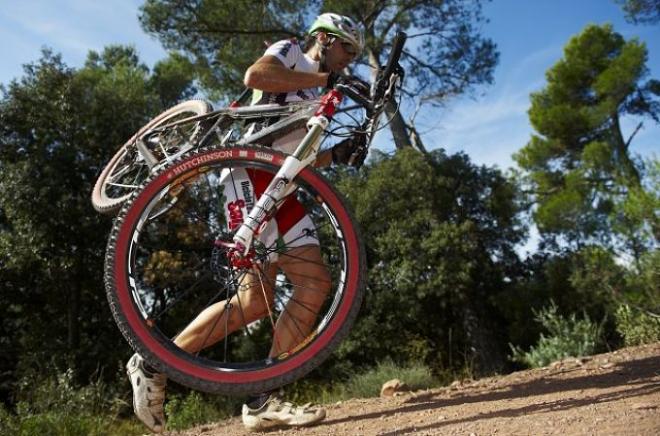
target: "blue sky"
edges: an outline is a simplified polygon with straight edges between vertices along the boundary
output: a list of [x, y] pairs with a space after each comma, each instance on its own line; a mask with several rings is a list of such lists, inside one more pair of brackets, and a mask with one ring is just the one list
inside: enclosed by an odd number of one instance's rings
[[[501, 54], [493, 85], [480, 88], [475, 99], [465, 98], [450, 103], [439, 114], [435, 113], [425, 119], [418, 117], [417, 123], [422, 131], [436, 127], [424, 137], [430, 147], [443, 146], [448, 152], [465, 151], [473, 161], [505, 168], [514, 165], [510, 156], [525, 145], [533, 131], [528, 121], [529, 93], [545, 87], [545, 72], [563, 56], [563, 48], [570, 38], [590, 23], [600, 24], [609, 23], [627, 39], [635, 37], [646, 43], [649, 55], [648, 64], [652, 77], [660, 79], [660, 24], [653, 26], [637, 26], [626, 23], [621, 8], [612, 0], [496, 0], [485, 6], [485, 16], [491, 20], [483, 29], [483, 33], [496, 41]], [[660, 128], [649, 119], [633, 141], [632, 151], [647, 156], [660, 151]], [[625, 119], [622, 125], [624, 133], [633, 131], [639, 120]]]
[[[462, 151], [468, 154], [473, 162], [506, 169], [514, 165], [511, 156], [529, 141], [532, 129], [528, 122], [529, 94], [545, 85], [545, 73], [562, 55], [563, 46], [589, 23], [601, 24], [609, 23], [627, 39], [637, 37], [648, 45], [650, 76], [660, 79], [660, 24], [653, 26], [635, 26], [625, 22], [621, 8], [612, 0], [495, 0], [485, 5], [484, 14], [491, 21], [482, 27], [483, 34], [495, 41], [501, 54], [493, 85], [480, 87], [473, 97], [463, 97], [447, 102], [442, 109], [421, 111], [415, 121], [428, 149], [443, 147], [450, 153]], [[62, 54], [65, 64], [80, 68], [90, 50], [100, 51], [108, 44], [130, 44], [136, 47], [143, 62], [150, 66], [166, 55], [159, 43], [141, 30], [136, 16], [143, 0], [33, 0], [4, 1], [0, 10], [0, 83], [5, 84], [23, 74], [22, 65], [39, 59], [41, 48], [46, 46]], [[632, 151], [643, 156], [657, 155], [660, 148], [660, 127], [646, 119], [645, 126], [637, 135], [631, 147]], [[375, 145], [386, 151], [392, 150], [393, 146], [386, 133], [376, 140]], [[639, 120], [623, 119], [622, 126], [626, 137], [632, 132]], [[531, 239], [521, 251], [533, 251], [537, 238], [533, 230]]]
[[[562, 56], [562, 49], [569, 39], [590, 23], [602, 24], [608, 22], [626, 38], [637, 37], [648, 45], [650, 76], [660, 78], [660, 26], [636, 26], [626, 23], [619, 5], [612, 0], [496, 0], [485, 5], [485, 15], [491, 21], [483, 26], [483, 33], [497, 43], [501, 56], [493, 85], [480, 87], [475, 96], [459, 98], [448, 102], [442, 109], [423, 111], [415, 120], [428, 148], [444, 147], [450, 153], [465, 151], [477, 164], [496, 165], [503, 169], [513, 166], [511, 155], [526, 143], [532, 132], [527, 116], [530, 92], [543, 88], [545, 81], [545, 71]], [[115, 43], [132, 44], [137, 48], [142, 60], [150, 66], [166, 55], [159, 43], [142, 31], [137, 20], [138, 7], [142, 4], [141, 0], [92, 1], [88, 0], [25, 0], [20, 1], [5, 1], [0, 10], [0, 40], [4, 42], [0, 48], [0, 84], [22, 75], [22, 65], [39, 59], [41, 47], [47, 46], [62, 54], [66, 64], [73, 67], [81, 66], [89, 50], [101, 50], [106, 45]], [[644, 129], [639, 132], [632, 146], [634, 152], [647, 156], [660, 150], [660, 129], [647, 119]], [[633, 131], [637, 120], [627, 119], [623, 123], [624, 133]], [[385, 150], [391, 147], [387, 138], [381, 138], [376, 143]]]

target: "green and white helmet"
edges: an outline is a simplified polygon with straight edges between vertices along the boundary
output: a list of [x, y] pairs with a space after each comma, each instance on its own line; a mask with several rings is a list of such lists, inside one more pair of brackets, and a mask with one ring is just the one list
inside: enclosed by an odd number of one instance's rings
[[309, 35], [313, 35], [320, 31], [336, 36], [352, 44], [359, 55], [364, 48], [364, 37], [362, 32], [356, 23], [349, 17], [333, 13], [325, 13], [318, 16], [308, 31]]

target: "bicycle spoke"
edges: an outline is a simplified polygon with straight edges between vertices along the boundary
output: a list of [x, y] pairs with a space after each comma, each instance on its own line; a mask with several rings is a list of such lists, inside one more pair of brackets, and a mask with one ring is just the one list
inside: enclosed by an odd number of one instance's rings
[[[291, 314], [287, 309], [287, 305], [279, 295], [276, 291], [276, 283], [274, 283], [266, 276], [265, 276], [268, 281], [272, 283], [269, 284], [273, 287], [274, 298], [278, 300], [282, 306], [283, 312], [288, 314], [290, 318], [294, 323], [297, 330], [302, 339], [305, 335], [300, 328], [296, 320], [296, 317]], [[313, 314], [316, 315], [318, 313], [308, 308], [304, 305], [296, 300], [291, 296], [288, 300], [294, 302], [306, 309]], [[273, 339], [276, 340], [275, 336], [276, 330], [276, 326], [277, 325], [273, 324]], [[280, 318], [282, 315], [280, 313]]]
[[194, 289], [198, 285], [203, 281], [207, 279], [213, 275], [210, 271], [207, 274], [201, 277], [187, 289], [184, 291], [164, 308], [161, 312], [156, 315], [151, 317], [154, 321], [159, 319], [164, 313], [170, 310], [180, 301]]
[[[334, 216], [332, 200], [322, 196], [302, 178], [296, 180], [297, 190], [290, 203], [282, 201], [277, 205], [278, 211], [292, 205], [300, 210], [304, 225], [295, 224], [301, 232], [285, 231], [275, 226], [261, 228], [248, 255], [244, 258], [236, 257], [231, 237], [239, 222], [238, 215], [230, 217], [226, 202], [252, 198], [258, 202], [261, 189], [275, 173], [271, 164], [228, 159], [232, 164], [216, 165], [212, 162], [199, 170], [186, 170], [172, 179], [155, 177], [151, 183], [160, 183], [159, 188], [150, 190], [150, 198], [136, 196], [137, 204], [126, 210], [139, 211], [131, 216], [133, 225], [129, 239], [129, 273], [134, 284], [132, 298], [139, 298], [154, 325], [148, 332], [162, 342], [174, 342], [174, 352], [195, 368], [200, 367], [237, 376], [267, 368], [279, 368], [283, 361], [294, 362], [308, 343], [327, 344], [331, 337], [323, 334], [336, 322], [341, 323], [347, 315], [339, 310], [346, 304], [351, 304], [356, 292], [351, 291], [346, 299], [344, 289], [349, 284], [344, 273], [348, 232], [337, 233], [333, 227], [351, 228], [344, 215]], [[175, 155], [176, 149], [171, 147], [180, 131], [162, 135], [160, 144], [153, 144], [160, 155]], [[241, 204], [243, 218], [251, 206]], [[119, 183], [124, 183], [129, 174], [125, 174]]]

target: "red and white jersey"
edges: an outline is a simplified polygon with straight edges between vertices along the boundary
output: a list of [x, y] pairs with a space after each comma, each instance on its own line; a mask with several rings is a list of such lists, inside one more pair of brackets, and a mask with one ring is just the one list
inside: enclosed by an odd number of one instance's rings
[[[320, 68], [320, 62], [314, 60], [306, 54], [303, 51], [297, 40], [293, 39], [282, 40], [273, 44], [265, 51], [264, 55], [270, 55], [275, 57], [281, 61], [285, 67], [295, 71], [306, 72], [318, 72]], [[279, 93], [265, 92], [254, 88], [253, 92], [252, 105], [271, 104], [279, 104], [283, 105], [292, 102], [315, 99], [319, 97], [319, 92], [317, 88], [308, 88], [289, 92]], [[279, 138], [272, 143], [272, 148], [287, 154], [292, 154], [305, 135], [306, 129], [300, 129], [289, 133], [283, 137]]]
[[[303, 51], [296, 39], [280, 40], [273, 44], [265, 51], [264, 56], [267, 55], [273, 56], [282, 62], [285, 67], [294, 71], [307, 72], [318, 72], [320, 68], [320, 62], [314, 60], [305, 53]], [[309, 88], [283, 93], [272, 93], [254, 89], [252, 104], [273, 104], [271, 103], [285, 104], [291, 102], [313, 99], [319, 97], [318, 89], [314, 88]]]

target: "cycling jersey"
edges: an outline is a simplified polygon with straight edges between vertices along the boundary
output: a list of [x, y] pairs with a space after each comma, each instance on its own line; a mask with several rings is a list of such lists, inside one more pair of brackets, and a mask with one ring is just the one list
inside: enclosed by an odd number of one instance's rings
[[[278, 255], [292, 248], [307, 245], [319, 245], [314, 224], [309, 216], [305, 214], [305, 208], [292, 196], [283, 203], [276, 214], [260, 232], [257, 238], [271, 251], [269, 257], [270, 261], [277, 261]], [[230, 230], [236, 230], [268, 185], [273, 177], [268, 173], [256, 170], [234, 169], [223, 174], [222, 182], [225, 189], [225, 198], [224, 209], [229, 221], [228, 226]], [[294, 71], [309, 72], [318, 72], [321, 64], [305, 54], [296, 39], [280, 40], [272, 45], [263, 54], [276, 57], [286, 67]], [[318, 98], [319, 94], [315, 87], [282, 93], [265, 92], [257, 89], [253, 90], [252, 105], [269, 104], [281, 104]], [[307, 129], [298, 129], [274, 141], [271, 146], [277, 150], [291, 155], [304, 136]]]
[[[320, 68], [320, 62], [314, 60], [305, 53], [303, 51], [296, 39], [280, 40], [273, 44], [265, 51], [264, 56], [268, 55], [273, 56], [280, 60], [285, 67], [294, 71], [307, 72], [318, 72]], [[275, 103], [284, 104], [290, 102], [300, 101], [318, 98], [319, 94], [317, 88], [310, 88], [281, 93], [267, 92], [254, 89], [252, 104], [268, 104]]]
[[[318, 72], [320, 68], [320, 62], [314, 60], [305, 53], [303, 51], [297, 40], [295, 39], [282, 40], [273, 44], [265, 51], [264, 56], [268, 55], [273, 56], [280, 60], [285, 67], [295, 71], [306, 72]], [[281, 93], [267, 92], [255, 89], [253, 93], [252, 105], [267, 104], [271, 104], [275, 103], [284, 105], [285, 103], [314, 99], [319, 97], [319, 91], [315, 88], [308, 88], [294, 91]], [[292, 154], [296, 147], [301, 141], [306, 133], [306, 129], [300, 129], [289, 133], [273, 142], [272, 147], [287, 154]]]

